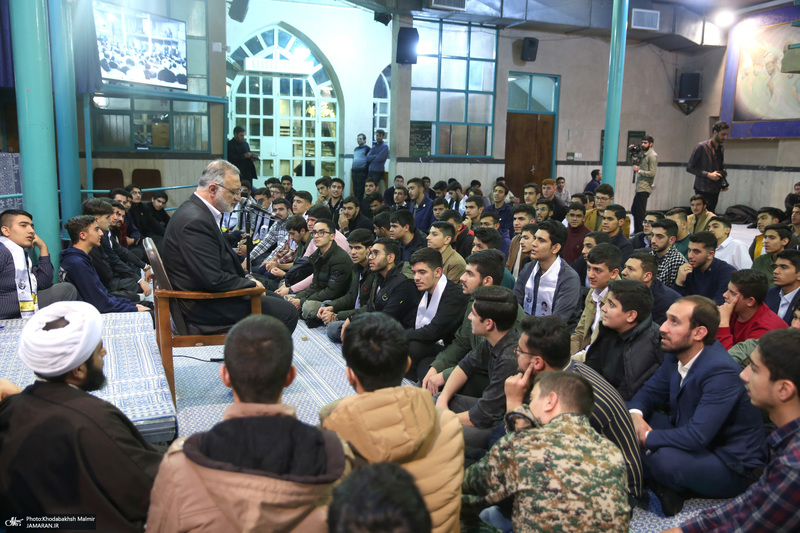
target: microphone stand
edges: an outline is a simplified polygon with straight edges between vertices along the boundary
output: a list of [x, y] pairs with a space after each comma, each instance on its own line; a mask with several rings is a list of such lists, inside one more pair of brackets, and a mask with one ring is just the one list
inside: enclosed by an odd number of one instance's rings
[[266, 209], [251, 198], [247, 197], [242, 200], [234, 211], [240, 213], [243, 218], [246, 238], [246, 257], [245, 261], [247, 275], [252, 276], [251, 253], [253, 249], [253, 231], [250, 227], [251, 216], [257, 212], [265, 216], [266, 220], [277, 221], [277, 217], [275, 217]]

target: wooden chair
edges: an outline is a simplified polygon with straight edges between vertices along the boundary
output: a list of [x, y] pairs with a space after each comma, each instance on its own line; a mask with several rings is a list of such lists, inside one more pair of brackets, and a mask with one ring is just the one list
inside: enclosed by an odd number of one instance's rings
[[144, 245], [155, 279], [154, 301], [157, 342], [173, 401], [177, 408], [173, 358], [173, 348], [204, 346], [215, 346], [224, 344], [228, 331], [233, 325], [221, 326], [210, 329], [193, 327], [187, 324], [179, 307], [178, 300], [184, 299], [193, 300], [204, 300], [250, 296], [251, 302], [251, 314], [261, 314], [261, 295], [265, 293], [265, 288], [255, 287], [223, 292], [206, 292], [173, 290], [159, 253], [151, 238], [144, 238]]

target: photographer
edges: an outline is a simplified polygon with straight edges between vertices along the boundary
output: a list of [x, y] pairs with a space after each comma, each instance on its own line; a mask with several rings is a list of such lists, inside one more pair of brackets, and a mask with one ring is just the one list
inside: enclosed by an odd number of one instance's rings
[[657, 155], [653, 147], [654, 141], [652, 136], [644, 136], [640, 147], [635, 145], [630, 145], [629, 148], [634, 163], [632, 168], [636, 176], [636, 192], [631, 209], [631, 213], [634, 220], [634, 233], [642, 232], [644, 220], [647, 209], [647, 202], [652, 190], [658, 163]]
[[729, 133], [730, 127], [726, 122], [718, 121], [712, 126], [712, 137], [707, 141], [703, 141], [696, 146], [691, 155], [686, 170], [690, 173], [695, 175], [694, 190], [696, 194], [700, 194], [707, 199], [707, 209], [712, 212], [716, 212], [716, 207], [720, 191], [728, 191], [727, 173], [724, 169], [724, 154], [723, 145]]

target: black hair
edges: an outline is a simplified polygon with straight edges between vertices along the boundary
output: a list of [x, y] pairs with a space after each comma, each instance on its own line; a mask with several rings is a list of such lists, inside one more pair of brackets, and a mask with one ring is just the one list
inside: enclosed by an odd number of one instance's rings
[[474, 312], [483, 319], [492, 319], [495, 323], [498, 331], [509, 331], [513, 326], [516, 320], [518, 304], [516, 297], [512, 291], [505, 287], [496, 285], [478, 287], [471, 294], [472, 299], [474, 300], [473, 307]]
[[800, 395], [800, 330], [794, 329], [779, 329], [766, 332], [758, 341], [758, 348], [763, 365], [769, 370], [770, 381], [774, 382], [778, 380], [788, 380], [792, 382]]
[[728, 123], [724, 121], [718, 121], [713, 124], [712, 129], [712, 133], [714, 133], [729, 129], [730, 129], [730, 127]]
[[448, 204], [447, 200], [441, 197], [437, 197], [433, 199], [432, 204], [433, 207], [443, 205], [446, 207]]
[[505, 256], [497, 249], [487, 249], [478, 251], [471, 254], [466, 258], [466, 264], [475, 266], [477, 271], [481, 278], [492, 277], [492, 285], [501, 285], [505, 271]]
[[315, 181], [315, 186], [323, 185], [327, 188], [329, 188], [331, 184], [331, 178], [328, 176], [323, 176]]
[[790, 242], [792, 237], [793, 233], [790, 225], [779, 223], [771, 224], [765, 227], [764, 233], [769, 230], [775, 231], [778, 235], [779, 239], [782, 240], [788, 239]]
[[606, 243], [610, 243], [610, 238], [606, 232], [600, 231], [592, 231], [585, 236], [584, 239], [588, 237], [594, 240], [596, 245]]
[[233, 134], [235, 135], [242, 132], [245, 132], [245, 129], [241, 126], [237, 126], [239, 125], [235, 126], [233, 130]]
[[800, 272], [800, 251], [793, 249], [785, 249], [777, 254], [776, 259], [782, 259], [786, 260], [790, 262], [794, 268], [795, 272]]
[[451, 223], [443, 221], [438, 221], [431, 224], [431, 229], [435, 228], [441, 232], [445, 237], [450, 237], [452, 242], [455, 238], [455, 228]]
[[654, 299], [652, 294], [646, 284], [640, 281], [630, 280], [615, 280], [608, 283], [608, 292], [614, 294], [615, 299], [619, 301], [623, 311], [627, 312], [632, 310], [637, 312], [636, 322], [640, 323], [646, 318], [651, 316], [654, 303]]
[[494, 228], [481, 227], [473, 229], [474, 239], [478, 240], [484, 244], [490, 249], [499, 249], [502, 245], [502, 237], [498, 230]]
[[345, 185], [345, 181], [341, 178], [337, 177], [333, 177], [332, 179], [331, 177], [331, 185], [335, 182], [341, 184], [344, 189]]
[[666, 214], [667, 217], [676, 216], [680, 219], [681, 223], [688, 221], [688, 216], [687, 211], [683, 208], [674, 208], [667, 211]]
[[561, 317], [554, 315], [541, 317], [526, 315], [520, 323], [521, 331], [527, 336], [526, 349], [530, 354], [540, 356], [550, 368], [563, 368], [570, 362], [570, 331], [568, 325]]
[[484, 210], [481, 214], [479, 218], [482, 219], [486, 218], [490, 218], [492, 219], [492, 223], [496, 225], [500, 223], [500, 218], [495, 211], [488, 211]]
[[394, 255], [395, 258], [393, 262], [398, 263], [400, 259], [400, 248], [396, 241], [392, 239], [388, 238], [379, 238], [374, 241], [372, 246], [380, 245], [384, 247], [385, 253], [388, 255]]
[[573, 211], [575, 210], [579, 211], [585, 215], [586, 209], [585, 205], [583, 203], [577, 202], [574, 202], [570, 203], [567, 210], [569, 211]]
[[390, 215], [390, 223], [395, 223], [402, 227], [408, 226], [409, 232], [413, 233], [416, 231], [416, 227], [413, 214], [409, 211], [404, 209], [401, 209], [394, 212]]
[[248, 316], [237, 323], [227, 334], [224, 350], [224, 362], [230, 376], [231, 386], [241, 401], [249, 403], [277, 403], [280, 397], [292, 364], [293, 346], [291, 335], [286, 326], [274, 317], [259, 314]]
[[397, 464], [384, 462], [361, 467], [355, 470], [349, 475], [334, 490], [327, 516], [328, 533], [430, 533], [432, 529], [432, 521], [424, 499], [416, 484], [413, 476]]
[[610, 198], [614, 198], [614, 187], [607, 183], [601, 183], [594, 191], [595, 196], [598, 194], [604, 194], [610, 197]]
[[275, 205], [284, 205], [290, 213], [292, 209], [290, 202], [284, 198], [276, 198], [276, 199], [272, 201], [272, 205], [273, 209]]
[[447, 184], [445, 181], [441, 180], [437, 182], [436, 183], [436, 184], [432, 186], [432, 189], [436, 191], [446, 191], [447, 189]]
[[375, 240], [372, 232], [366, 229], [362, 228], [358, 228], [351, 231], [347, 237], [347, 242], [352, 245], [353, 244], [360, 244], [367, 248], [371, 246]]
[[431, 269], [432, 271], [443, 267], [442, 256], [440, 252], [432, 248], [426, 247], [422, 247], [412, 253], [409, 259], [409, 264], [413, 265], [420, 262], [425, 263], [427, 267]]
[[479, 209], [484, 208], [485, 206], [482, 196], [480, 196], [472, 194], [465, 200], [465, 204], [468, 203], [473, 203]]
[[126, 197], [127, 198], [132, 199], [132, 195], [129, 191], [124, 188], [114, 188], [109, 191], [108, 198], [112, 198], [117, 195], [121, 195]]
[[592, 248], [587, 255], [586, 262], [589, 264], [602, 264], [606, 266], [610, 272], [620, 269], [622, 261], [621, 252], [616, 246], [610, 243], [600, 243], [593, 247]]
[[720, 316], [718, 308], [714, 301], [706, 297], [698, 295], [692, 295], [677, 299], [675, 303], [686, 301], [695, 304], [690, 319], [690, 329], [694, 329], [701, 326], [706, 327], [707, 333], [703, 340], [704, 345], [708, 346], [714, 344], [719, 326], [720, 320]]
[[567, 228], [557, 221], [551, 219], [539, 223], [537, 231], [545, 231], [548, 233], [551, 244], [551, 246], [558, 244], [563, 248], [567, 238]]
[[360, 203], [358, 199], [355, 195], [350, 195], [343, 199], [342, 201], [342, 205], [347, 204], [349, 203], [354, 205], [356, 208], [360, 208]]
[[293, 194], [295, 199], [299, 198], [304, 200], [310, 204], [314, 203], [313, 202], [313, 198], [311, 194], [309, 192], [305, 191], [297, 191]]
[[461, 223], [463, 219], [461, 215], [458, 211], [452, 209], [448, 209], [441, 213], [440, 218], [441, 221], [458, 220], [459, 223]]
[[707, 206], [707, 199], [701, 194], [696, 194], [690, 197], [690, 202], [694, 201], [698, 201], [698, 200], [702, 202], [704, 206]]
[[91, 215], [80, 215], [70, 218], [64, 225], [64, 226], [70, 238], [72, 244], [78, 243], [80, 239], [80, 233], [86, 230], [92, 223], [96, 223], [95, 217]]
[[409, 346], [404, 329], [399, 322], [383, 313], [370, 312], [354, 316], [343, 339], [342, 351], [346, 364], [354, 373], [365, 391], [370, 392], [384, 388], [400, 386], [407, 368], [409, 353]]
[[329, 219], [331, 216], [331, 211], [327, 205], [320, 204], [316, 204], [311, 206], [306, 212], [307, 217], [311, 218], [320, 219]]
[[653, 278], [657, 277], [658, 267], [658, 263], [656, 257], [652, 253], [648, 252], [637, 252], [632, 254], [629, 259], [635, 259], [641, 262], [643, 272], [648, 272], [652, 274]]
[[324, 224], [327, 228], [327, 229], [330, 233], [335, 235], [336, 230], [336, 226], [330, 218], [318, 218], [314, 223], [314, 225], [319, 224]]
[[585, 205], [588, 201], [588, 198], [586, 194], [582, 193], [573, 193], [570, 198], [572, 198], [570, 199], [576, 198], [580, 201], [579, 202]]
[[303, 230], [308, 231], [307, 220], [301, 215], [291, 215], [287, 220], [285, 226], [286, 231], [293, 231], [302, 232]]
[[12, 219], [18, 216], [24, 216], [32, 220], [33, 219], [32, 215], [28, 212], [21, 209], [8, 209], [0, 213], [0, 226], [8, 226], [12, 223]]
[[689, 235], [689, 242], [692, 243], [702, 244], [705, 251], [712, 251], [716, 250], [717, 244], [717, 240], [713, 233], [709, 231], [702, 231], [697, 233]]
[[613, 211], [614, 217], [618, 220], [624, 220], [627, 214], [626, 209], [622, 206], [618, 204], [611, 204], [605, 207], [604, 211]]
[[535, 212], [535, 207], [529, 204], [521, 203], [517, 205], [512, 209], [512, 214], [517, 215], [515, 214], [522, 213], [526, 214], [529, 220], [535, 220], [536, 213]]
[[86, 200], [82, 203], [82, 214], [85, 215], [99, 216], [113, 214], [113, 206], [106, 199], [99, 197], [93, 197]]
[[169, 198], [166, 192], [162, 190], [163, 191], [155, 191], [152, 196], [152, 200], [154, 200], [159, 198], [164, 199], [166, 203], [167, 202], [169, 201]]
[[533, 387], [539, 385], [539, 398], [555, 393], [561, 406], [561, 413], [572, 413], [590, 417], [594, 407], [594, 396], [592, 384], [582, 375], [576, 372], [560, 371], [552, 371], [538, 374], [533, 382]]
[[769, 288], [768, 276], [763, 272], [751, 269], [743, 269], [731, 273], [729, 282], [736, 286], [743, 298], [754, 298], [758, 307], [763, 303]]
[[385, 211], [375, 215], [373, 221], [373, 225], [380, 228], [386, 229], [388, 230], [390, 226], [390, 212]]
[[676, 222], [670, 219], [665, 218], [656, 221], [651, 224], [651, 228], [655, 229], [658, 228], [664, 229], [668, 239], [671, 237], [677, 237], [678, 231], [678, 227]]

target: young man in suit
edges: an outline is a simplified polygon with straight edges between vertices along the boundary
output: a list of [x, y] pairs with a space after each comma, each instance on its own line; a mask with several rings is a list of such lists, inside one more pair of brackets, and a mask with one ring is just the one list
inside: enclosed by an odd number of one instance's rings
[[[196, 192], [177, 209], [165, 233], [163, 262], [174, 290], [216, 292], [233, 290], [257, 286], [262, 288], [262, 283], [247, 278], [236, 253], [226, 241], [218, 226], [223, 213], [230, 212], [240, 197], [241, 184], [238, 169], [225, 160], [216, 160], [208, 165], [201, 176]], [[215, 326], [233, 324], [250, 314], [250, 299], [232, 298], [221, 300], [193, 301], [181, 301], [180, 306], [188, 321], [193, 324]], [[293, 332], [300, 314], [294, 306], [273, 293], [269, 292], [261, 296], [262, 314], [275, 316]]]
[[[715, 338], [720, 314], [712, 300], [699, 296], [690, 296], [677, 300], [667, 312], [667, 320], [661, 327], [661, 348], [666, 353], [663, 364], [628, 403], [636, 429], [637, 440], [646, 452], [644, 459], [646, 476], [660, 501], [665, 514], [671, 517], [681, 510], [685, 499], [690, 493], [707, 498], [730, 498], [745, 491], [754, 470], [763, 466], [766, 458], [765, 440], [762, 415], [749, 401], [743, 384], [738, 377], [741, 369]], [[656, 408], [666, 403], [670, 406], [670, 418], [656, 412]]]
[[791, 325], [794, 310], [800, 300], [800, 251], [794, 250], [785, 250], [777, 254], [773, 278], [774, 284], [768, 291], [764, 303], [788, 324]]

